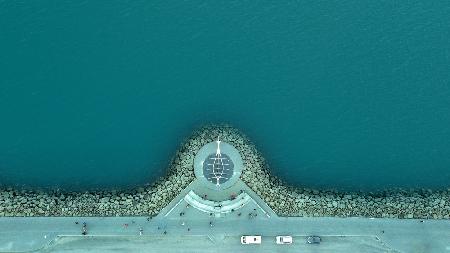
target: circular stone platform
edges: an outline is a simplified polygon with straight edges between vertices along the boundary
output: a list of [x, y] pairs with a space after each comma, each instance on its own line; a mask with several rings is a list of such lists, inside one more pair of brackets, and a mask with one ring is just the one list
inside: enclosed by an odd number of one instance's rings
[[215, 141], [207, 144], [200, 149], [194, 160], [194, 168], [195, 174], [201, 183], [210, 189], [217, 190], [221, 190], [226, 189], [234, 185], [241, 175], [243, 164], [242, 159], [237, 149], [227, 143], [219, 141]]

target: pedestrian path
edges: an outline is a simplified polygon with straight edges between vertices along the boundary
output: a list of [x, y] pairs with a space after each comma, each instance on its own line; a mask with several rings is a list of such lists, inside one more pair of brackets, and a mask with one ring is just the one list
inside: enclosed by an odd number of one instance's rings
[[[187, 220], [185, 225], [174, 219], [139, 217], [54, 217], [6, 218], [0, 218], [0, 252], [27, 252], [35, 250], [39, 252], [80, 252], [89, 247], [99, 248], [99, 252], [105, 252], [112, 248], [126, 248], [130, 250], [138, 248], [147, 252], [165, 252], [170, 249], [174, 252], [180, 252], [198, 245], [198, 252], [207, 251], [211, 252], [211, 248], [221, 247], [215, 252], [224, 252], [229, 249], [235, 252], [274, 252], [275, 246], [278, 251], [280, 245], [275, 244], [275, 235], [292, 235], [294, 239], [293, 245], [282, 245], [282, 252], [348, 252], [403, 252], [411, 253], [420, 252], [441, 253], [450, 252], [450, 222], [442, 220], [411, 220], [352, 218], [287, 218], [273, 217], [266, 220], [250, 219], [246, 217], [239, 219], [215, 219], [215, 224], [211, 227], [208, 219]], [[241, 235], [263, 235], [262, 245], [257, 246], [241, 245], [239, 239]], [[310, 235], [318, 235], [323, 239], [320, 245], [308, 245], [305, 238]], [[87, 236], [81, 236], [82, 226], [79, 222], [87, 222]], [[198, 244], [192, 244], [197, 241], [202, 241]]]

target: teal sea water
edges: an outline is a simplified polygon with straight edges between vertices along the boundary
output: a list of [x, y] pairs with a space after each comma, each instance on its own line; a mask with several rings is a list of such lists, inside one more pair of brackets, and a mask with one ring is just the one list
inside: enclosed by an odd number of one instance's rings
[[182, 140], [198, 127], [210, 123], [228, 123], [242, 130], [263, 152], [276, 175], [294, 185], [347, 189], [380, 189], [386, 187], [449, 187], [450, 178], [450, 3], [445, 1], [287, 1], [281, 2], [235, 1], [0, 1], [0, 184], [86, 189], [94, 187], [124, 187], [151, 182], [164, 173], [170, 159]]

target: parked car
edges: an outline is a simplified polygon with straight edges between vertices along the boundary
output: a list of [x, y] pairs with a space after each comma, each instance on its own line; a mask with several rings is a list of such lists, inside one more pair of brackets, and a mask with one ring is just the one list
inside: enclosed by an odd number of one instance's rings
[[241, 243], [244, 244], [261, 244], [261, 236], [241, 236]]
[[276, 243], [279, 244], [292, 244], [293, 240], [292, 236], [276, 236]]
[[321, 240], [322, 239], [318, 236], [308, 236], [306, 241], [307, 241], [308, 244], [320, 244]]

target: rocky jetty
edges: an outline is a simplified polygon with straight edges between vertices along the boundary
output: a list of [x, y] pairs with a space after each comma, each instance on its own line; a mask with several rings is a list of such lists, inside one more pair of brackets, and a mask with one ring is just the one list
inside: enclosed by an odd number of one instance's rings
[[193, 160], [198, 150], [204, 145], [218, 138], [235, 146], [240, 152], [244, 162], [244, 167], [241, 178], [247, 185], [266, 201], [269, 206], [280, 216], [307, 216], [318, 217], [322, 216], [353, 217], [419, 218], [424, 219], [450, 219], [450, 189], [439, 191], [416, 189], [412, 190], [394, 189], [374, 193], [360, 192], [341, 192], [289, 187], [280, 180], [270, 174], [267, 164], [262, 156], [251, 142], [241, 133], [231, 126], [206, 126], [194, 132], [192, 136], [183, 143], [172, 160], [167, 171], [167, 175], [150, 185], [139, 187], [131, 191], [97, 191], [79, 192], [37, 191], [21, 190], [10, 188], [0, 189], [0, 216], [154, 216], [194, 180]]

